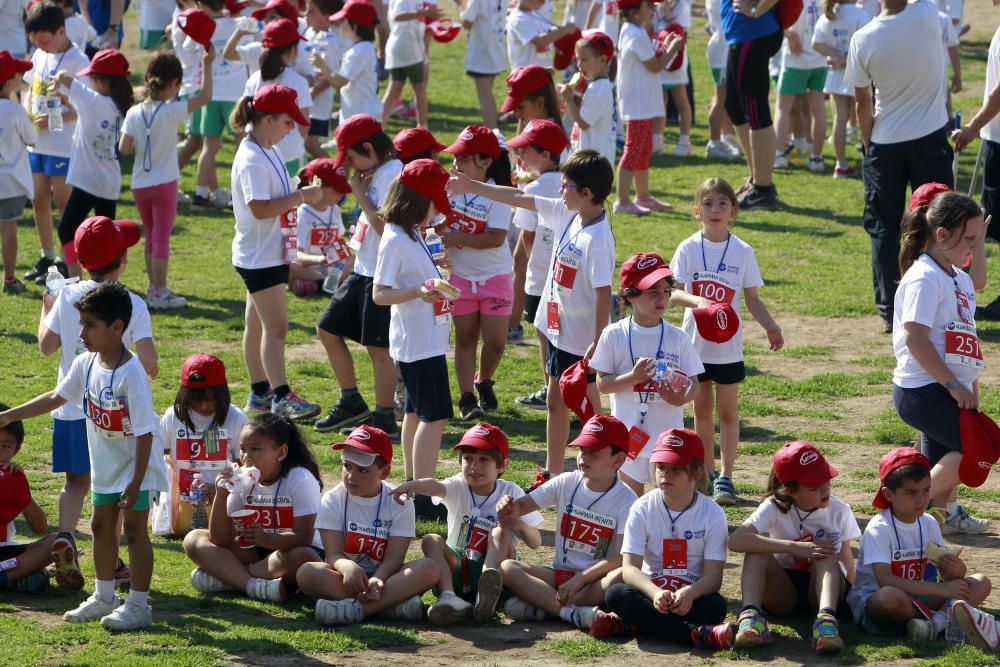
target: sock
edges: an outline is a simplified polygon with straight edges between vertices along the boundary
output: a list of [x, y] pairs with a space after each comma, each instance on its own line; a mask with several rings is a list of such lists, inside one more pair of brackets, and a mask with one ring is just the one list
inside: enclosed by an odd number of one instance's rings
[[114, 599], [115, 595], [115, 581], [113, 579], [108, 581], [96, 580], [96, 594], [98, 598], [107, 603], [111, 603]]
[[55, 261], [56, 257], [54, 249], [50, 248], [51, 249], [43, 249], [40, 254], [41, 256], [50, 260], [51, 261]]
[[837, 167], [843, 169], [847, 169], [845, 168], [849, 167], [849, 163], [846, 161], [840, 162], [842, 161], [837, 161]]
[[939, 633], [946, 630], [948, 623], [948, 617], [946, 613], [939, 611], [934, 611], [931, 619], [930, 620], [935, 629]]
[[721, 140], [727, 142], [732, 141], [736, 141], [735, 136], [731, 134], [721, 134]]
[[959, 502], [946, 502], [946, 508], [947, 516], [951, 517], [957, 514], [959, 510]]
[[442, 591], [438, 597], [439, 601], [440, 600], [451, 597], [455, 597], [457, 595], [452, 591]]
[[267, 381], [263, 381], [259, 382], [255, 382], [251, 384], [251, 391], [258, 396], [262, 396], [266, 394], [270, 389], [269, 385]]
[[574, 613], [576, 609], [576, 605], [570, 605], [561, 608], [559, 614], [560, 618], [571, 625], [575, 625], [574, 620]]
[[253, 577], [250, 577], [246, 585], [245, 591], [249, 597], [253, 594], [251, 592], [254, 588], [258, 579]]
[[206, 198], [208, 198], [210, 194], [210, 188], [206, 186], [202, 186], [198, 185], [200, 186], [196, 186], [196, 196]]
[[142, 608], [148, 606], [149, 591], [142, 592], [132, 589], [129, 594], [127, 602], [134, 604]]
[[285, 384], [274, 388], [273, 391], [276, 401], [284, 398], [291, 391], [289, 385]]
[[360, 393], [356, 386], [351, 388], [345, 388], [341, 389], [341, 397], [346, 400], [347, 399], [354, 399], [354, 397], [360, 397]]
[[746, 611], [751, 611], [758, 614], [760, 613], [760, 611], [758, 607], [754, 605], [745, 605], [741, 610], [741, 614]]

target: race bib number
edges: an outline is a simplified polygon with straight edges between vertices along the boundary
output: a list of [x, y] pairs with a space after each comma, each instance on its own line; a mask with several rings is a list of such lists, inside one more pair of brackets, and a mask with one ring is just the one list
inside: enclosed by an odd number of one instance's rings
[[470, 209], [465, 212], [456, 210], [452, 216], [448, 219], [448, 227], [453, 231], [474, 234], [479, 234], [485, 232], [487, 228], [486, 215], [486, 211], [482, 211], [477, 209]]
[[975, 325], [965, 322], [951, 322], [946, 326], [945, 339], [945, 363], [951, 365], [959, 365], [979, 370], [984, 368], [984, 361], [979, 343]]
[[893, 575], [911, 581], [920, 581], [923, 577], [926, 559], [922, 558], [922, 549], [898, 549], [892, 552], [891, 569]]
[[435, 325], [440, 326], [450, 326], [453, 308], [450, 300], [441, 298], [433, 304], [434, 315], [435, 321]]
[[546, 320], [548, 333], [552, 335], [559, 335], [560, 329], [559, 304], [553, 300], [546, 303]]
[[278, 496], [275, 500], [274, 496], [250, 495], [244, 505], [247, 510], [255, 510], [258, 514], [258, 522], [266, 532], [275, 532], [292, 529], [294, 519], [292, 501], [289, 496]]
[[344, 554], [351, 556], [366, 556], [372, 560], [380, 562], [384, 559], [388, 535], [388, 530], [384, 528], [377, 529], [371, 526], [365, 526], [352, 522], [348, 526], [348, 530], [345, 536]]
[[496, 523], [487, 517], [473, 517], [469, 515], [464, 515], [458, 536], [458, 545], [466, 559], [477, 562], [482, 561], [485, 557], [489, 542], [489, 536]]
[[565, 548], [585, 555], [589, 558], [595, 560], [605, 558], [611, 541], [614, 536], [616, 522], [614, 518], [579, 507], [567, 505], [563, 518], [561, 531], [565, 541]]
[[352, 249], [357, 253], [361, 248], [368, 229], [368, 225], [366, 221], [359, 219], [357, 223], [354, 225], [351, 238], [348, 245]]
[[215, 466], [197, 465], [201, 462], [226, 462], [229, 444], [228, 435], [226, 429], [213, 429], [200, 433], [191, 433], [184, 429], [178, 429], [175, 441], [175, 460], [191, 469], [202, 468], [211, 468], [215, 470]]
[[718, 302], [733, 303], [736, 296], [736, 290], [720, 273], [703, 271], [694, 274], [692, 284], [692, 294], [703, 297], [714, 302]]
[[581, 131], [580, 126], [576, 123], [574, 123], [571, 132], [571, 137], [570, 137], [572, 145], [579, 145], [581, 137]]
[[109, 440], [122, 440], [135, 437], [131, 424], [127, 403], [123, 397], [114, 398], [109, 389], [96, 401], [89, 391], [87, 391], [86, 405], [88, 417], [100, 435]]
[[653, 583], [663, 590], [675, 591], [691, 583], [691, 576], [688, 571], [688, 555], [687, 551], [688, 543], [686, 539], [674, 538], [664, 538], [662, 544], [662, 569], [651, 576]]
[[297, 211], [293, 208], [281, 214], [280, 219], [280, 223], [282, 234], [283, 257], [285, 264], [290, 264], [297, 261], [297, 238], [296, 234], [297, 226]]
[[315, 247], [326, 248], [339, 239], [339, 230], [335, 228], [325, 229], [313, 227], [310, 233], [310, 245]]
[[568, 291], [573, 289], [579, 266], [579, 259], [573, 255], [561, 254], [557, 260], [554, 272], [554, 281], [561, 288]]
[[330, 244], [323, 247], [324, 253], [328, 262], [332, 264], [350, 258], [351, 254], [350, 247], [343, 239], [338, 237], [333, 240]]

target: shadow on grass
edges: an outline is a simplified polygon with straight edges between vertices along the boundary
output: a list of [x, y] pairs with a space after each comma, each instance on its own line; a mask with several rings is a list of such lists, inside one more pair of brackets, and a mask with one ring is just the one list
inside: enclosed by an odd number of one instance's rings
[[[812, 238], [838, 238], [844, 236], [845, 232], [840, 230], [820, 229], [811, 226], [807, 227], [800, 227], [793, 224], [786, 224], [771, 222], [766, 222], [759, 220], [746, 220], [741, 217], [738, 226], [760, 232], [769, 232], [787, 234], [796, 234], [806, 236]], [[834, 219], [838, 217], [831, 214], [829, 218]], [[769, 279], [768, 286], [773, 283]]]

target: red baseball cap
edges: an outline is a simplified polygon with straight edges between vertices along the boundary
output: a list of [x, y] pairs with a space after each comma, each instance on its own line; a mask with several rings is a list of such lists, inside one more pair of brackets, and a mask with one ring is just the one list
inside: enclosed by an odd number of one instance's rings
[[449, 178], [449, 174], [437, 161], [429, 159], [419, 159], [406, 164], [403, 168], [398, 179], [400, 183], [416, 193], [431, 199], [438, 213], [447, 216], [453, 214], [446, 189]]
[[555, 41], [553, 45], [555, 53], [553, 65], [556, 70], [565, 70], [572, 62], [575, 55], [575, 44], [580, 39], [582, 34], [579, 28], [575, 28], [574, 30]]
[[585, 30], [580, 37], [585, 40], [602, 55], [606, 56], [610, 60], [614, 58], [615, 52], [615, 48], [614, 43], [610, 36], [603, 32], [598, 30]]
[[[618, 5], [618, 9], [626, 9], [630, 8], [637, 7], [642, 4], [643, 0], [619, 0]], [[662, 0], [651, 0], [656, 4]]]
[[[226, 385], [227, 381], [225, 367], [222, 361], [213, 355], [205, 353], [197, 353], [187, 358], [182, 366], [181, 377], [181, 385], [188, 388], [199, 388]], [[200, 375], [203, 379], [197, 380], [191, 378], [196, 374]]]
[[383, 131], [382, 125], [373, 116], [364, 114], [356, 114], [338, 125], [335, 130], [335, 139], [338, 151], [334, 159], [336, 167], [343, 165], [346, 159], [346, 152], [349, 147], [359, 143]]
[[478, 154], [484, 154], [494, 159], [501, 157], [502, 151], [499, 140], [491, 129], [483, 126], [468, 125], [459, 135], [453, 144], [443, 150], [456, 156], [466, 156]]
[[888, 509], [890, 504], [883, 494], [884, 479], [893, 471], [905, 465], [918, 464], [927, 468], [929, 476], [931, 465], [929, 460], [917, 450], [911, 447], [898, 447], [891, 450], [881, 457], [879, 464], [879, 472], [880, 484], [872, 503], [873, 507], [881, 510]]
[[527, 123], [521, 133], [508, 141], [507, 146], [515, 148], [522, 148], [533, 145], [539, 146], [557, 156], [561, 154], [569, 144], [563, 128], [553, 121], [546, 119], [534, 119]]
[[16, 58], [8, 51], [4, 50], [0, 52], [0, 82], [5, 82], [14, 76], [18, 75], [31, 70], [34, 64], [29, 60]]
[[317, 158], [307, 163], [303, 169], [303, 174], [308, 181], [312, 181], [313, 178], [319, 178], [323, 186], [328, 187], [339, 193], [347, 194], [352, 191], [347, 179], [345, 167], [340, 166], [336, 166], [334, 160], [330, 158]]
[[481, 450], [498, 450], [504, 459], [508, 459], [509, 447], [508, 438], [500, 427], [484, 422], [480, 422], [467, 430], [459, 441], [452, 449], [458, 449], [462, 447], [470, 447]]
[[913, 191], [909, 203], [909, 209], [914, 210], [919, 207], [928, 206], [939, 194], [951, 191], [950, 187], [944, 184], [937, 182], [931, 182], [920, 185]]
[[332, 445], [333, 450], [343, 450], [342, 458], [363, 467], [369, 467], [375, 460], [376, 456], [381, 457], [386, 464], [391, 464], [393, 456], [392, 444], [387, 434], [379, 428], [364, 424], [353, 429], [344, 442]]
[[677, 466], [686, 466], [693, 460], [704, 461], [704, 445], [702, 439], [693, 431], [683, 428], [666, 430], [658, 436], [650, 458], [650, 463], [665, 463]]
[[366, 0], [349, 0], [340, 10], [329, 17], [330, 21], [338, 21], [346, 19], [355, 23], [369, 27], [375, 27], [379, 22], [376, 9], [371, 3]]
[[176, 23], [183, 32], [206, 49], [212, 48], [212, 44], [211, 40], [216, 28], [216, 22], [208, 13], [201, 9], [193, 8], [184, 11], [179, 14], [176, 19]]
[[729, 341], [738, 332], [740, 325], [740, 318], [730, 303], [726, 302], [715, 302], [706, 307], [694, 309], [693, 314], [699, 335], [706, 340], [717, 343], [723, 343]]
[[452, 41], [457, 37], [461, 30], [461, 24], [446, 17], [432, 21], [425, 26], [435, 41], [439, 43], [447, 43]]
[[539, 65], [520, 66], [513, 70], [507, 78], [507, 96], [502, 105], [500, 111], [505, 112], [512, 111], [524, 96], [539, 90], [544, 86], [552, 83], [552, 79], [547, 70]]
[[589, 370], [587, 360], [580, 360], [568, 367], [561, 375], [558, 382], [560, 394], [566, 406], [574, 412], [583, 423], [587, 421], [596, 414], [594, 407], [587, 396], [587, 389]]
[[140, 229], [133, 220], [113, 220], [104, 216], [95, 216], [86, 219], [76, 231], [74, 237], [74, 247], [82, 267], [88, 270], [100, 269], [109, 265], [125, 250], [137, 244], [141, 237]]
[[986, 413], [965, 409], [960, 409], [960, 436], [962, 444], [962, 456], [959, 469], [959, 478], [962, 483], [970, 487], [979, 487], [985, 482], [993, 466], [1000, 457], [1000, 428]]
[[253, 110], [269, 113], [286, 113], [297, 123], [302, 126], [309, 126], [309, 121], [302, 113], [298, 105], [297, 93], [294, 89], [278, 84], [269, 84], [257, 90], [253, 97], [252, 106]]
[[398, 133], [393, 140], [393, 144], [397, 152], [399, 159], [405, 161], [413, 156], [429, 150], [440, 152], [444, 151], [447, 147], [436, 140], [430, 131], [422, 127], [417, 127], [404, 130]]
[[628, 430], [620, 420], [615, 417], [601, 413], [597, 413], [588, 420], [583, 426], [580, 433], [568, 446], [586, 448], [598, 450], [609, 446], [613, 446], [628, 452], [630, 439], [628, 434]]
[[659, 281], [674, 276], [673, 272], [661, 256], [655, 253], [637, 253], [626, 260], [622, 265], [620, 271], [620, 289], [624, 290], [633, 287], [641, 291], [649, 289]]
[[285, 18], [293, 21], [297, 21], [298, 13], [295, 7], [287, 0], [269, 0], [264, 6], [252, 12], [251, 16], [256, 19], [262, 20], [268, 11], [275, 10]]
[[297, 41], [301, 41], [306, 39], [298, 32], [297, 22], [286, 18], [282, 18], [268, 23], [264, 28], [261, 44], [266, 48], [282, 47]]
[[228, 12], [230, 16], [235, 17], [241, 14], [249, 5], [249, 3], [243, 0], [224, 0], [225, 9]]
[[818, 487], [839, 474], [835, 467], [829, 464], [820, 452], [811, 444], [805, 441], [797, 440], [786, 444], [776, 451], [773, 458], [773, 464], [775, 475], [781, 483], [797, 482], [801, 485], [808, 487]]
[[82, 70], [76, 73], [76, 76], [84, 76], [92, 74], [96, 74], [108, 76], [130, 76], [128, 59], [117, 49], [105, 49], [97, 52], [94, 56], [89, 65]]
[[0, 524], [5, 526], [19, 516], [31, 502], [32, 498], [28, 481], [23, 471], [12, 471], [8, 469], [0, 469]]
[[677, 71], [683, 63], [686, 41], [686, 30], [678, 24], [672, 23], [663, 30], [658, 33], [657, 37], [659, 41], [657, 52], [658, 56], [665, 47], [665, 42], [670, 35], [675, 33], [681, 35], [682, 47], [671, 61], [666, 66], [666, 71]]

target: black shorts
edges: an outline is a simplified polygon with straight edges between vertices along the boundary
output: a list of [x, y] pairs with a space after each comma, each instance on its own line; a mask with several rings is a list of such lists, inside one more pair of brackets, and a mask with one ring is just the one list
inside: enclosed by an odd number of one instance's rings
[[252, 294], [278, 285], [282, 285], [288, 283], [290, 268], [287, 264], [278, 266], [259, 269], [246, 269], [239, 267], [234, 267], [237, 272], [241, 277], [248, 291]]
[[920, 432], [920, 449], [933, 465], [951, 451], [962, 451], [960, 419], [960, 411], [957, 403], [946, 388], [936, 382], [917, 388], [903, 388], [893, 383], [892, 394], [893, 402], [898, 414], [902, 421]]
[[398, 362], [405, 389], [404, 413], [415, 413], [421, 422], [433, 422], [444, 419], [450, 419], [454, 416], [450, 390], [449, 376], [446, 357], [441, 355], [412, 362]]
[[[266, 560], [271, 554], [275, 552], [276, 550], [258, 546], [254, 546], [253, 548], [255, 552], [260, 558], [260, 560]], [[325, 550], [313, 545], [307, 545], [317, 553], [320, 561], [325, 561]]]
[[524, 319], [530, 323], [533, 323], [539, 304], [540, 306], [541, 295], [534, 295], [526, 294], [526, 298], [523, 313]]
[[700, 383], [701, 382], [711, 381], [717, 384], [736, 384], [742, 382], [745, 378], [745, 363], [742, 361], [724, 364], [717, 364], [703, 363], [705, 371], [697, 376]]
[[356, 342], [362, 345], [383, 348], [389, 348], [390, 307], [375, 304], [372, 297], [373, 285], [373, 278], [352, 273], [349, 277], [340, 284], [331, 299], [318, 324], [319, 328], [327, 332]]
[[[801, 571], [793, 569], [783, 568], [791, 581], [795, 591], [796, 604], [793, 614], [813, 613], [818, 610], [811, 605], [809, 597], [812, 575], [811, 571]], [[846, 596], [852, 585], [844, 579], [845, 588], [839, 600], [835, 615], [842, 618], [851, 618], [851, 611], [846, 602]]]
[[310, 118], [310, 125], [308, 133], [309, 136], [319, 136], [325, 138], [329, 136], [330, 123], [329, 119], [323, 120], [314, 118]]
[[504, 73], [502, 72], [494, 74], [474, 72], [472, 71], [466, 71], [467, 76], [474, 78], [480, 78], [495, 77]]
[[[546, 362], [546, 373], [549, 377], [560, 378], [563, 372], [575, 363], [583, 359], [583, 357], [564, 351], [558, 349], [549, 340], [548, 349], [548, 354]], [[596, 382], [596, 373], [589, 373], [587, 377], [588, 384]]]
[[28, 544], [13, 544], [9, 545], [0, 546], [0, 561], [18, 557], [27, 550]]

